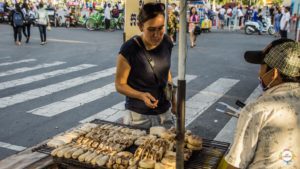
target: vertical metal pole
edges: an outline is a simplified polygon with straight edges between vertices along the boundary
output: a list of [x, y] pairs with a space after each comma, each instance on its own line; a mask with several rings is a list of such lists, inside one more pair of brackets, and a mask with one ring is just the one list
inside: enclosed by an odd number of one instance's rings
[[185, 126], [185, 102], [186, 96], [185, 89], [186, 91], [185, 70], [186, 61], [187, 47], [187, 37], [186, 32], [187, 16], [187, 1], [185, 0], [180, 0], [180, 21], [179, 26], [180, 24], [179, 33], [179, 47], [178, 68], [178, 82], [177, 109], [176, 130], [176, 141], [177, 139], [176, 146], [176, 169], [184, 169], [184, 148]]
[[295, 40], [298, 42], [300, 42], [300, 26], [299, 28], [300, 22], [300, 4], [299, 2], [298, 6], [296, 14], [297, 14], [296, 30], [296, 36]]

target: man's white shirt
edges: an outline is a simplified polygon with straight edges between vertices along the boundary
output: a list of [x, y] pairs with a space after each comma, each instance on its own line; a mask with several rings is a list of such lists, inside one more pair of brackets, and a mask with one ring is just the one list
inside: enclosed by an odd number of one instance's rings
[[[282, 17], [280, 21], [280, 30], [284, 30], [288, 31], [290, 26], [289, 22], [290, 20], [290, 13], [288, 12], [286, 12], [282, 14]], [[287, 21], [287, 25], [286, 28], [284, 28], [286, 23]]]

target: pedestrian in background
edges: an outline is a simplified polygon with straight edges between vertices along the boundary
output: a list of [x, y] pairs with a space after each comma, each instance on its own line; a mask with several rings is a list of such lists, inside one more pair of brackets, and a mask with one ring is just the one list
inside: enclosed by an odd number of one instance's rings
[[110, 31], [110, 27], [111, 13], [111, 4], [109, 3], [106, 5], [105, 6], [104, 14], [105, 20], [105, 29], [108, 31]]
[[11, 22], [12, 20], [11, 24], [13, 28], [14, 32], [14, 38], [15, 44], [19, 46], [20, 44], [21, 46], [22, 35], [22, 31], [24, 23], [24, 16], [21, 10], [21, 8], [19, 4], [17, 2], [15, 5], [15, 10], [12, 11], [11, 16]]
[[290, 13], [290, 7], [284, 7], [284, 13], [282, 13], [282, 16], [280, 22], [280, 34], [281, 38], [287, 38], [287, 33], [290, 27], [290, 18], [291, 20]]
[[176, 20], [175, 31], [173, 37], [173, 44], [176, 45], [177, 36], [177, 32], [179, 27], [178, 23], [179, 23], [180, 14], [179, 13], [179, 9], [176, 4], [177, 3], [172, 3], [171, 5], [173, 8], [173, 13], [176, 18]]
[[174, 45], [174, 35], [176, 31], [177, 23], [177, 19], [173, 12], [173, 8], [172, 6], [168, 6], [168, 12], [167, 27], [167, 32], [173, 43]]
[[49, 25], [49, 19], [48, 14], [44, 7], [44, 5], [41, 1], [39, 4], [39, 9], [37, 11], [37, 21], [39, 29], [41, 42], [41, 45], [45, 45], [47, 43], [46, 34], [47, 28], [46, 30], [48, 23]]
[[219, 19], [219, 24], [222, 30], [223, 28], [224, 30], [224, 26], [225, 22], [224, 24], [225, 19], [225, 15], [226, 11], [224, 7], [225, 6], [222, 6], [219, 11], [218, 17]]
[[196, 42], [197, 34], [196, 36], [195, 31], [197, 24], [199, 27], [199, 17], [198, 15], [195, 7], [191, 7], [190, 9], [188, 21], [189, 26], [190, 42], [190, 47], [192, 48], [196, 46]]
[[22, 11], [24, 18], [24, 20], [23, 33], [26, 38], [26, 43], [28, 43], [30, 39], [31, 31], [31, 26], [33, 22], [34, 16], [34, 12], [30, 9], [32, 8], [28, 6], [30, 5], [26, 3], [26, 2], [25, 0], [22, 6]]
[[262, 9], [258, 9], [257, 20], [258, 25], [259, 23], [259, 35], [261, 35], [263, 30], [263, 22], [262, 24], [263, 20], [263, 14]]
[[231, 22], [231, 18], [233, 14], [232, 13], [232, 9], [230, 5], [226, 11], [226, 16], [227, 20], [226, 21], [227, 26], [230, 30]]
[[243, 26], [243, 20], [244, 16], [242, 6], [240, 6], [237, 11], [237, 13], [239, 24], [239, 25], [240, 30]]
[[275, 33], [275, 37], [278, 37], [279, 35], [280, 30], [280, 26], [281, 14], [282, 16], [281, 12], [281, 9], [278, 7], [277, 7], [274, 12], [274, 23]]

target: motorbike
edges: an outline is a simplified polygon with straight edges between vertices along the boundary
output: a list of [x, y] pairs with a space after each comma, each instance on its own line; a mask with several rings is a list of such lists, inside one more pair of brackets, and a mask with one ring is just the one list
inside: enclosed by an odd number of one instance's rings
[[[245, 34], [250, 35], [256, 33], [260, 33], [259, 29], [260, 27], [258, 22], [252, 21], [250, 20], [245, 23]], [[262, 21], [262, 25], [263, 25], [262, 29], [262, 33], [268, 33], [269, 35], [273, 35], [275, 34], [275, 30], [273, 25], [271, 23], [271, 19], [269, 18], [264, 17]]]
[[68, 28], [72, 25], [73, 26], [77, 26], [78, 22], [74, 15], [65, 15], [65, 24], [66, 28]]

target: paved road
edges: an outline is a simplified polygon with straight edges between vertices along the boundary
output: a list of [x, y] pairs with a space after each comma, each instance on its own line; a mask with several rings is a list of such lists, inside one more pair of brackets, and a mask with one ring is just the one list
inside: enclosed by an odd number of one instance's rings
[[[39, 46], [38, 28], [32, 28], [33, 34], [30, 43], [19, 46], [14, 46], [11, 27], [7, 25], [0, 25], [0, 159], [32, 146], [44, 140], [90, 119], [97, 118], [113, 121], [119, 120], [122, 116], [124, 110], [123, 105], [124, 97], [115, 92], [114, 86], [115, 60], [122, 42], [122, 31], [108, 32], [90, 32], [84, 29], [78, 28], [67, 29], [63, 28], [52, 29], [48, 34], [48, 44], [44, 46]], [[247, 64], [243, 58], [243, 51], [261, 49], [275, 38], [268, 36], [247, 36], [238, 32], [213, 32], [204, 34], [198, 38], [196, 48], [188, 49], [187, 68], [187, 127], [197, 134], [203, 137], [222, 141], [231, 142], [233, 131], [236, 120], [216, 110], [220, 101], [224, 102], [234, 106], [236, 100], [246, 101], [248, 97], [255, 98], [259, 92], [254, 91], [258, 85], [257, 74], [259, 66]], [[178, 45], [174, 47], [172, 58], [172, 73], [175, 78], [177, 74]]]

